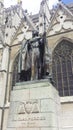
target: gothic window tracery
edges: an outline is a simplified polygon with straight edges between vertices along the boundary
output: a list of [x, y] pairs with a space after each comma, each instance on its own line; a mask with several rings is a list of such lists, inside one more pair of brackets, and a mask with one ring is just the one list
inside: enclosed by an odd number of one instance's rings
[[58, 89], [60, 96], [68, 96], [73, 95], [73, 74], [72, 70], [73, 60], [73, 52], [72, 54], [73, 50], [73, 44], [70, 42], [66, 40], [62, 40], [56, 47], [54, 50], [53, 55], [52, 68], [52, 72], [53, 76], [54, 86]]

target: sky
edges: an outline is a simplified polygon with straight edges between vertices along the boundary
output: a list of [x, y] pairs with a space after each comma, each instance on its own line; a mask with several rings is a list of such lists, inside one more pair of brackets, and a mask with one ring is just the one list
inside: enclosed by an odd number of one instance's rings
[[[34, 14], [39, 12], [40, 6], [40, 2], [43, 0], [22, 0], [22, 7], [26, 10], [27, 8], [28, 12], [29, 13], [30, 13]], [[4, 0], [4, 5], [6, 8], [12, 5], [18, 4], [17, 3], [18, 0]], [[58, 2], [58, 0], [48, 0], [50, 10], [52, 7], [52, 6], [57, 4]], [[73, 0], [61, 0], [65, 3], [72, 3], [73, 1]]]

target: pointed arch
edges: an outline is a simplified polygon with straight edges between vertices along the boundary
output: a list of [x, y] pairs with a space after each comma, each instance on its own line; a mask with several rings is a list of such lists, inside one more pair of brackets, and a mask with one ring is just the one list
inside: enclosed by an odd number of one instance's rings
[[67, 37], [62, 37], [58, 40], [57, 40], [53, 47], [53, 51], [56, 47], [56, 46], [64, 40], [69, 41], [67, 42], [73, 43], [73, 39], [71, 39]]
[[71, 56], [73, 51], [73, 42], [71, 42], [71, 40], [63, 38], [59, 41], [59, 42], [54, 49], [52, 56], [52, 71], [54, 83], [54, 86], [58, 89], [60, 96], [68, 96], [73, 95], [73, 77], [72, 66], [71, 62], [72, 60]]

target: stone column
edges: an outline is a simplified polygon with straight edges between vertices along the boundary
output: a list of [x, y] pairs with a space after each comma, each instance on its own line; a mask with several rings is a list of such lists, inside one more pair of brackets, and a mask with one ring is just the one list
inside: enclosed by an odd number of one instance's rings
[[8, 81], [9, 67], [9, 48], [10, 50], [9, 46], [5, 46], [3, 50], [2, 64], [0, 74], [1, 79], [0, 80], [0, 120], [1, 118], [0, 123], [1, 130], [3, 130], [4, 114], [7, 107], [6, 104], [7, 101], [6, 100], [7, 93]]
[[7, 71], [8, 62], [9, 58], [9, 46], [6, 46], [3, 51], [3, 52], [2, 65], [1, 69], [2, 67], [2, 71], [3, 70]]

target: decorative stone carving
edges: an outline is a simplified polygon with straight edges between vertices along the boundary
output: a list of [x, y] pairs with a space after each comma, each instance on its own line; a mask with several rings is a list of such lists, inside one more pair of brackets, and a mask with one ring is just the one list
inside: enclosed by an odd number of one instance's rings
[[25, 114], [24, 107], [24, 103], [21, 103], [21, 104], [18, 109], [18, 114]]
[[67, 7], [64, 7], [64, 5], [60, 5], [60, 8], [59, 6], [55, 14], [52, 19], [49, 30], [49, 35], [51, 35], [55, 34], [59, 32], [64, 32], [64, 31], [73, 29], [73, 17], [70, 11], [70, 9], [69, 11]]
[[31, 101], [27, 101], [25, 105], [25, 110], [27, 114], [29, 114], [33, 111], [32, 110], [33, 105]]
[[18, 110], [18, 114], [26, 114], [35, 113], [39, 113], [39, 108], [38, 101], [25, 101], [27, 102], [20, 103]]

